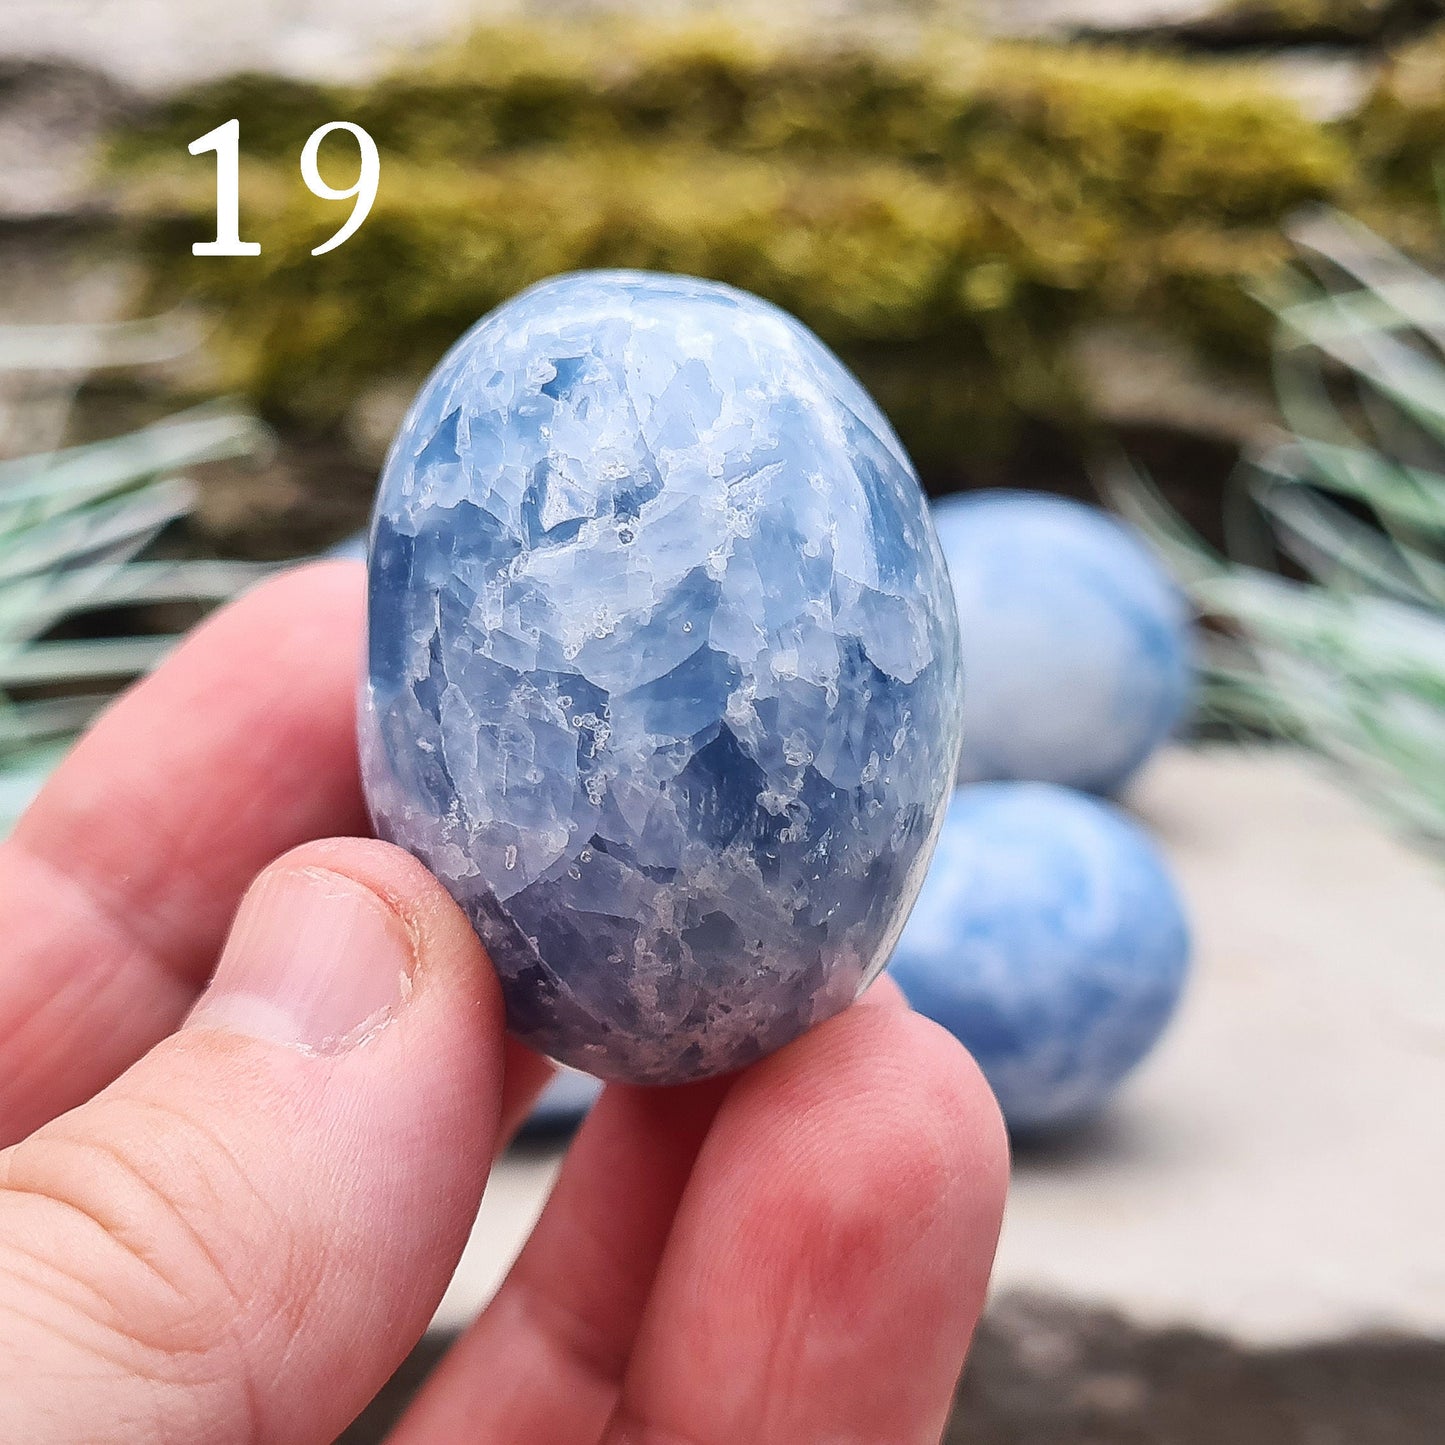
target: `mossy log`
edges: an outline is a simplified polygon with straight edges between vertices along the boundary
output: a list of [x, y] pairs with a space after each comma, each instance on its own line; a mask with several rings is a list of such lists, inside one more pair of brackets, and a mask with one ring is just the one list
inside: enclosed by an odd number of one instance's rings
[[1383, 203], [1405, 209], [1406, 214], [1432, 209], [1437, 224], [1441, 213], [1430, 204], [1435, 201], [1445, 203], [1445, 24], [1393, 53], [1375, 90], [1351, 127], [1362, 165], [1373, 178]]
[[[614, 26], [482, 31], [448, 53], [359, 87], [323, 87], [252, 75], [188, 92], [117, 141], [116, 154], [152, 265], [152, 300], [192, 299], [214, 314], [223, 379], [267, 410], [322, 426], [339, 422], [357, 395], [378, 380], [419, 377], [467, 324], [520, 287], [558, 270], [632, 265], [712, 276], [757, 291], [798, 313], [859, 368], [925, 462], [950, 450], [1005, 451], [1022, 419], [1089, 423], [1071, 361], [1073, 339], [1091, 322], [1144, 319], [1230, 366], [1261, 364], [1268, 323], [1245, 289], [1286, 259], [1281, 219], [1311, 201], [1363, 206], [1379, 188], [1349, 133], [1311, 123], [1251, 66], [1092, 47], [981, 43], [951, 31], [911, 47], [748, 36], [714, 26], [642, 31]], [[296, 160], [310, 130], [339, 117], [364, 125], [382, 149], [382, 181], [373, 215], [345, 246], [319, 259], [309, 255], [345, 214], [304, 190]], [[186, 143], [232, 115], [241, 118], [243, 235], [263, 243], [259, 258], [191, 260], [189, 243], [212, 234], [215, 195], [207, 164], [185, 157]], [[1441, 117], [1418, 105], [1368, 164], [1406, 192], [1419, 183], [1406, 155]], [[353, 160], [344, 137], [328, 142], [321, 169], [343, 184]]]

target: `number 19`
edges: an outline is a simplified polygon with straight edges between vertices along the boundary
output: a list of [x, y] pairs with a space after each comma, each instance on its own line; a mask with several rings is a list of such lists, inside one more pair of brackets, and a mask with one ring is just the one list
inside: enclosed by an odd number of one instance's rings
[[[314, 130], [305, 142], [300, 161], [301, 176], [312, 193], [326, 200], [356, 199], [346, 223], [325, 242], [310, 252], [317, 257], [339, 247], [356, 232], [368, 216], [376, 197], [380, 171], [379, 155], [375, 142], [365, 130], [349, 121], [333, 121]], [[216, 240], [193, 243], [192, 250], [194, 256], [244, 256], [260, 254], [260, 243], [239, 240], [239, 120], [233, 118], [192, 142], [187, 149], [194, 155], [215, 151], [217, 176]], [[355, 137], [360, 155], [359, 175], [352, 186], [339, 189], [328, 185], [319, 174], [318, 159], [321, 142], [333, 131], [346, 131]]]

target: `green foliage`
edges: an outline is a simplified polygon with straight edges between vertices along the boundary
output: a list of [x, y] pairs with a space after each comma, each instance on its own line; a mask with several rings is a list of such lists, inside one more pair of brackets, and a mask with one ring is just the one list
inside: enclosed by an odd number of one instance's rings
[[[221, 319], [217, 334], [226, 380], [272, 411], [334, 423], [369, 381], [418, 377], [470, 322], [521, 286], [556, 271], [591, 266], [642, 266], [703, 274], [756, 290], [802, 315], [864, 375], [925, 461], [959, 449], [1001, 449], [1021, 416], [1084, 421], [1070, 358], [1078, 328], [1094, 320], [1147, 317], [1225, 361], [1263, 363], [1268, 328], [1242, 286], [1283, 263], [1282, 218], [1304, 201], [1349, 198], [1359, 183], [1346, 145], [1276, 97], [1249, 67], [1091, 48], [980, 44], [946, 33], [901, 51], [855, 41], [762, 39], [719, 28], [486, 30], [436, 59], [351, 90], [245, 76], [191, 94], [118, 143], [153, 260], [154, 297], [198, 299]], [[353, 240], [320, 260], [308, 255], [345, 214], [304, 191], [295, 158], [315, 124], [351, 118], [374, 134], [384, 158], [377, 208]], [[190, 261], [189, 242], [210, 235], [214, 201], [209, 166], [184, 155], [187, 142], [233, 114], [243, 123], [243, 234], [263, 244], [261, 258]], [[342, 136], [323, 154], [323, 171], [342, 182], [353, 159]]]
[[1159, 542], [1216, 628], [1207, 699], [1216, 717], [1294, 736], [1339, 763], [1356, 782], [1423, 838], [1445, 849], [1445, 285], [1361, 227], [1337, 217], [1316, 217], [1294, 232], [1315, 273], [1270, 298], [1279, 323], [1276, 351], [1277, 394], [1292, 437], [1254, 459], [1248, 473], [1251, 493], [1272, 524], [1275, 542], [1310, 581], [1297, 582], [1211, 555], [1138, 479], [1119, 490], [1120, 500]]
[[[81, 618], [156, 604], [206, 604], [229, 596], [258, 576], [258, 568], [235, 563], [144, 560], [143, 553], [164, 528], [189, 510], [195, 493], [181, 472], [194, 464], [247, 451], [259, 436], [254, 422], [233, 413], [204, 408], [132, 434], [95, 444], [0, 462], [0, 837], [8, 830], [75, 736], [122, 685], [152, 667], [177, 639], [134, 632], [105, 636], [73, 625]], [[94, 339], [97, 328], [0, 328], [0, 364], [9, 369], [42, 369]]]
[[1437, 171], [1445, 159], [1445, 25], [1441, 25], [1420, 39], [1394, 52], [1375, 90], [1351, 130], [1365, 170], [1374, 177], [1386, 206], [1414, 213], [1411, 241], [1423, 245], [1438, 214], [1430, 215]]

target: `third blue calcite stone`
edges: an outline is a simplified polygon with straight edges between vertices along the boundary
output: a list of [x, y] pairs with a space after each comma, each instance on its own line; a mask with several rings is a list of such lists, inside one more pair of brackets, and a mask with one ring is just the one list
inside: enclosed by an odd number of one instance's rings
[[964, 786], [951, 803], [934, 863], [889, 970], [916, 1009], [945, 1026], [974, 1053], [1015, 1133], [1043, 1132], [1076, 1123], [1097, 1112], [1155, 1044], [1178, 1003], [1188, 966], [1189, 936], [1183, 905], [1161, 852], [1139, 825], [1107, 803], [1062, 788], [1030, 782]]
[[513, 1032], [537, 1049], [603, 1077], [668, 1083], [741, 1067], [844, 1007], [885, 962], [928, 864], [959, 747], [960, 642], [944, 565], [913, 468], [883, 416], [843, 366], [801, 325], [756, 297], [696, 280], [622, 272], [571, 275], [537, 286], [482, 320], [442, 361], [415, 401], [385, 466], [370, 543], [369, 670], [361, 722], [365, 786], [378, 830], [425, 860], [469, 914], [499, 970]]

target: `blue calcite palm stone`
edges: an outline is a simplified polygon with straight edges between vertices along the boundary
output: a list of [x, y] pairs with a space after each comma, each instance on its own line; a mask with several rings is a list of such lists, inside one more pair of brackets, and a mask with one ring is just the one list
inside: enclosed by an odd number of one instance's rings
[[398, 434], [382, 478], [370, 539], [369, 664], [360, 718], [364, 779], [377, 831], [421, 857], [468, 913], [500, 974], [512, 1032], [537, 1050], [602, 1077], [657, 1084], [698, 1078], [744, 1066], [845, 1007], [884, 964], [927, 867], [958, 758], [961, 678], [957, 621], [942, 555], [912, 466], [885, 418], [839, 361], [802, 325], [754, 296], [694, 279], [621, 272], [568, 275], [534, 287], [485, 318], [456, 344], [425, 384]]
[[950, 805], [937, 854], [889, 969], [915, 1008], [947, 1027], [976, 1057], [1012, 1130], [1022, 1135], [1067, 1127], [1099, 1111], [1157, 1041], [1176, 1006], [1185, 980], [1190, 947], [1184, 907], [1160, 852], [1143, 829], [1111, 805], [1069, 790], [1031, 782], [964, 786]]

